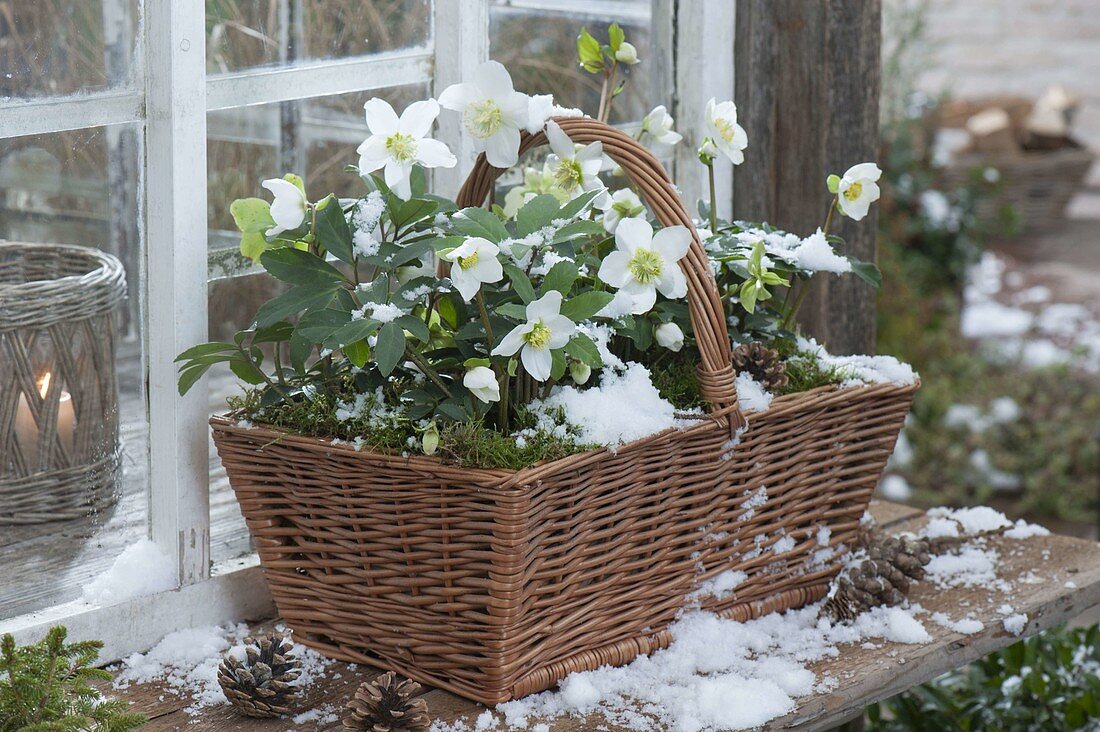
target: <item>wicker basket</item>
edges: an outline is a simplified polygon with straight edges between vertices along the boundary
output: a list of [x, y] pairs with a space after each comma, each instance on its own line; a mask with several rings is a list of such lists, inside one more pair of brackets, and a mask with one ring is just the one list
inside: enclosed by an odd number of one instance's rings
[[[730, 596], [694, 598], [705, 607], [742, 619], [820, 599], [839, 564], [820, 543], [827, 527], [830, 546], [851, 543], [917, 386], [880, 385], [848, 389], [824, 388], [775, 399], [767, 412], [747, 415], [748, 430], [733, 438], [746, 417], [738, 409], [723, 309], [704, 253], [697, 239], [683, 263], [690, 284], [689, 303], [701, 354], [700, 383], [711, 406], [708, 418], [685, 430], [670, 430], [612, 450], [601, 449], [513, 471], [463, 468], [423, 456], [384, 455], [261, 427], [244, 428], [225, 418], [212, 419], [215, 441], [260, 555], [278, 609], [299, 640], [336, 658], [383, 667], [484, 703], [494, 704], [551, 687], [570, 672], [623, 663], [668, 644], [669, 626], [701, 583], [731, 569], [748, 573]], [[564, 118], [558, 123], [576, 143], [599, 141], [634, 181], [662, 225], [693, 225], [660, 162], [627, 135], [590, 119]], [[459, 206], [483, 204], [499, 171], [481, 159], [458, 197]], [[546, 141], [540, 134], [523, 138], [523, 151]]]
[[127, 295], [124, 272], [119, 260], [98, 250], [85, 247], [45, 244], [0, 243], [0, 496], [0, 526], [30, 524], [83, 517], [114, 504], [121, 468], [118, 440], [118, 396], [115, 369], [115, 309]]
[[1001, 189], [996, 196], [983, 198], [979, 203], [977, 213], [979, 218], [988, 223], [996, 222], [1002, 209], [1009, 207], [1015, 210], [1020, 217], [1022, 230], [1034, 231], [1060, 227], [1065, 221], [1065, 210], [1070, 201], [1079, 190], [1096, 157], [1088, 148], [1072, 147], [1054, 151], [1026, 151], [1012, 154], [990, 155], [972, 153], [960, 155], [944, 171], [944, 183], [949, 189], [967, 185], [975, 171], [993, 167], [1000, 173]]

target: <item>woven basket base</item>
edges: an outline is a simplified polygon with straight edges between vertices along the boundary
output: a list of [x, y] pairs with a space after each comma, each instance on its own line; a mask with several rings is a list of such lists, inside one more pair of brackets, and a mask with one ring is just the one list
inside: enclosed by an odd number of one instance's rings
[[117, 451], [89, 465], [35, 473], [24, 477], [0, 477], [0, 526], [30, 525], [83, 518], [113, 506], [118, 498], [117, 488], [121, 481], [121, 454]]

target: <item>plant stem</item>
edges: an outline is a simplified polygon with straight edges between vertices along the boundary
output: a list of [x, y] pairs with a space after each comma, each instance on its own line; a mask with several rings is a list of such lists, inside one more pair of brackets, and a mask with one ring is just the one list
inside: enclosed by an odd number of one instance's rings
[[806, 295], [809, 290], [809, 286], [812, 281], [812, 275], [811, 278], [804, 281], [799, 290], [798, 294], [792, 307], [780, 325], [782, 329], [789, 330], [800, 307]]
[[716, 189], [713, 158], [706, 164], [708, 171], [708, 178], [710, 198], [709, 214], [711, 230], [712, 234], [717, 233], [718, 226], [716, 208]]
[[614, 97], [613, 92], [613, 84], [617, 69], [617, 63], [613, 63], [609, 70], [605, 70], [603, 84], [601, 90], [601, 97], [597, 119], [603, 122], [607, 122], [609, 118]]
[[824, 235], [828, 235], [833, 214], [837, 207], [837, 199], [834, 197], [831, 205], [828, 211], [822, 231]]
[[510, 406], [510, 398], [511, 380], [507, 373], [506, 369], [502, 369], [498, 377], [499, 383], [500, 400], [498, 403], [498, 425], [502, 433], [507, 434], [508, 429]]
[[414, 350], [406, 346], [405, 353], [406, 357], [414, 363], [421, 371], [424, 375], [443, 391], [447, 398], [452, 398], [453, 395], [439, 376]]
[[475, 297], [479, 310], [482, 323], [485, 329], [488, 348], [491, 352], [495, 344], [494, 334], [491, 326], [488, 313], [485, 304], [482, 292], [479, 290]]

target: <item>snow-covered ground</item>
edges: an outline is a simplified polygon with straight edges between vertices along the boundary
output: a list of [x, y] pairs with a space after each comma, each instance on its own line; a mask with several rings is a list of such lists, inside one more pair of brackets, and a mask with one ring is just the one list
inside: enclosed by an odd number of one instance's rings
[[1064, 364], [1093, 373], [1100, 373], [1100, 291], [1087, 302], [1063, 301], [1050, 286], [1035, 283], [1007, 257], [988, 250], [971, 270], [965, 290], [961, 324], [962, 334], [967, 338], [979, 341], [992, 357], [1017, 360], [1029, 368]]

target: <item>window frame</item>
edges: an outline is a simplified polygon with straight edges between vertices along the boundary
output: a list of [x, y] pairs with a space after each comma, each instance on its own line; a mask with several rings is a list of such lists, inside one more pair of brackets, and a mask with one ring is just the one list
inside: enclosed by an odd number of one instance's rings
[[[433, 0], [428, 45], [372, 55], [206, 75], [205, 0], [145, 0], [134, 46], [134, 68], [130, 85], [101, 92], [7, 102], [0, 107], [0, 138], [131, 123], [143, 124], [144, 177], [143, 346], [149, 434], [148, 534], [160, 549], [177, 560], [177, 589], [99, 608], [78, 600], [0, 622], [0, 632], [13, 632], [21, 643], [36, 639], [51, 625], [66, 622], [73, 637], [104, 639], [103, 658], [117, 658], [151, 646], [167, 633], [186, 627], [268, 616], [275, 611], [255, 555], [210, 565], [210, 544], [207, 379], [203, 379], [183, 398], [177, 394], [174, 355], [207, 338], [207, 290], [209, 281], [254, 271], [208, 242], [206, 177], [194, 171], [206, 171], [207, 115], [210, 111], [423, 83], [437, 94], [449, 85], [470, 77], [475, 67], [489, 57], [490, 0]], [[702, 106], [709, 97], [733, 98], [733, 4], [693, 0], [651, 0], [650, 15], [654, 54], [651, 85], [654, 100], [674, 92], [670, 107], [686, 139], [699, 139]], [[442, 115], [437, 134], [460, 158], [456, 168], [432, 171], [436, 187], [456, 191], [475, 159], [469, 138], [460, 134], [460, 120], [454, 115]], [[681, 145], [672, 164], [681, 172], [699, 168], [699, 175], [681, 175], [680, 188], [691, 205], [703, 191], [703, 172], [689, 146]], [[564, 13], [576, 8], [586, 19], [613, 18], [623, 9], [615, 3], [586, 0], [553, 9]], [[719, 171], [720, 200], [728, 202], [732, 188], [729, 172]], [[519, 8], [538, 5], [527, 0], [494, 0]], [[128, 0], [103, 0], [107, 8]], [[705, 61], [708, 74], [697, 73]], [[675, 46], [677, 39], [695, 39]]]

